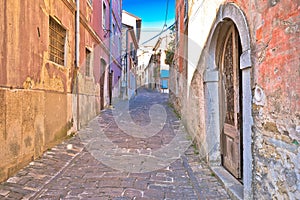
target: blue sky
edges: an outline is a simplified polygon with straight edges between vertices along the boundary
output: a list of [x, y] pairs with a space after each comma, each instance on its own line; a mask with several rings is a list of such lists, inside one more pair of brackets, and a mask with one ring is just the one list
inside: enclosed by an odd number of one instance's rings
[[[166, 13], [167, 2], [168, 0], [123, 0], [123, 9], [141, 18], [142, 18], [142, 29], [154, 28], [158, 28], [162, 29], [164, 24]], [[172, 25], [175, 20], [175, 0], [169, 0], [168, 12], [167, 22], [167, 26], [168, 26]]]

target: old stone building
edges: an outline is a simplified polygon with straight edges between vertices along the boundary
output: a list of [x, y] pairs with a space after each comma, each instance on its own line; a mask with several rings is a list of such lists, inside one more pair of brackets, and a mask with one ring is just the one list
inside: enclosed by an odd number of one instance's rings
[[221, 0], [205, 1], [176, 1], [177, 35], [177, 44], [171, 74], [171, 98], [175, 107], [180, 112], [189, 132], [194, 138], [200, 150], [200, 156], [206, 160], [214, 171], [223, 181], [231, 195], [239, 198], [250, 199], [299, 199], [300, 195], [300, 102], [299, 98], [300, 92], [300, 31], [299, 26], [300, 2], [284, 0], [278, 1], [244, 1], [240, 0], [228, 1]]
[[[4, 180], [34, 159], [38, 157], [46, 150], [65, 137], [70, 133], [77, 130], [98, 114], [105, 106], [109, 105], [109, 73], [110, 51], [107, 31], [103, 23], [110, 28], [110, 6], [115, 5], [112, 9], [119, 13], [113, 21], [120, 28], [120, 22], [122, 1], [62, 0], [28, 1], [2, 1], [0, 3], [0, 21], [0, 53], [1, 57], [0, 78], [0, 160], [0, 181]], [[117, 50], [110, 58], [121, 57], [117, 55], [120, 48], [116, 45]]]
[[121, 88], [121, 97], [124, 99], [129, 99], [134, 96], [137, 88], [137, 68], [138, 64], [137, 51], [139, 47], [139, 43], [141, 31], [142, 19], [124, 10], [122, 12], [122, 49], [121, 47], [122, 53], [122, 65]]
[[149, 62], [145, 68], [145, 73], [147, 76], [147, 81], [145, 84], [147, 88], [157, 91], [160, 91], [160, 74], [161, 56], [161, 51], [153, 51], [153, 53], [150, 58]]

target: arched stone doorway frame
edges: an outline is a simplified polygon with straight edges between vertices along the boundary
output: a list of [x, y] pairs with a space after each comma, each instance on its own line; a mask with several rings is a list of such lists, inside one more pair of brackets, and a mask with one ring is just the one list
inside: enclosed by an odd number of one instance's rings
[[243, 133], [243, 139], [242, 143], [243, 149], [242, 157], [243, 161], [243, 195], [244, 199], [252, 199], [252, 140], [252, 132], [251, 128], [253, 123], [252, 114], [252, 106], [251, 102], [252, 98], [251, 85], [251, 72], [252, 68], [250, 40], [250, 33], [246, 18], [242, 10], [236, 5], [232, 3], [221, 5], [218, 12], [216, 19], [212, 27], [208, 41], [208, 47], [205, 58], [205, 70], [204, 75], [206, 111], [206, 136], [207, 140], [206, 142], [208, 153], [208, 159], [211, 166], [221, 166], [220, 130], [219, 89], [219, 69], [215, 59], [218, 57], [218, 41], [225, 37], [227, 22], [232, 21], [235, 25], [239, 34], [242, 50], [240, 58], [240, 69], [242, 72], [242, 107], [243, 119], [242, 123]]

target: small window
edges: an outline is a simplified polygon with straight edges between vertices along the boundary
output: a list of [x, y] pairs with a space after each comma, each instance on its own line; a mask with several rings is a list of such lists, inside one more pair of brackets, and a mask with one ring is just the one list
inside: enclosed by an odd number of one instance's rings
[[175, 34], [176, 40], [176, 46], [180, 45], [179, 44], [180, 36], [180, 14], [179, 12], [176, 18], [176, 25], [175, 23], [176, 29], [176, 36]]
[[184, 0], [184, 19], [185, 23], [188, 17], [188, 1], [186, 0]]
[[102, 17], [102, 25], [105, 30], [106, 27], [106, 6], [104, 2], [103, 3]]
[[133, 43], [131, 41], [130, 46], [130, 54], [133, 59], [134, 56], [134, 52]]
[[85, 72], [86, 76], [91, 76], [91, 59], [92, 55], [91, 57], [92, 54], [90, 50], [86, 48], [86, 62], [85, 66], [86, 68]]
[[49, 19], [49, 60], [61, 65], [64, 65], [65, 51], [65, 45], [66, 31], [56, 20], [51, 17]]

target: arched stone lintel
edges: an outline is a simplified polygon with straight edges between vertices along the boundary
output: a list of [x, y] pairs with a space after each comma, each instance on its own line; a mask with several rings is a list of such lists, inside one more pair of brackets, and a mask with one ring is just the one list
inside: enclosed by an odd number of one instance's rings
[[[215, 22], [212, 27], [208, 41], [209, 45], [208, 44], [209, 48], [208, 51], [210, 56], [211, 56], [216, 53], [215, 52], [215, 47], [219, 33], [220, 29], [220, 27], [225, 20], [229, 19], [234, 22], [236, 26], [239, 33], [239, 36], [241, 40], [242, 50], [242, 54], [240, 60], [241, 60], [240, 67], [242, 70], [247, 68], [251, 68], [252, 66], [251, 56], [250, 37], [250, 33], [246, 18], [243, 12], [238, 6], [233, 3], [229, 3], [227, 4], [221, 5], [217, 14]], [[206, 70], [215, 70], [216, 64], [214, 63], [214, 59], [212, 59], [208, 61]]]
[[241, 38], [242, 51], [244, 52], [250, 50], [250, 41], [249, 28], [247, 22], [247, 21], [243, 12], [238, 6], [233, 3], [229, 3], [229, 4], [222, 5], [219, 11], [220, 12], [220, 16], [219, 16], [222, 21], [228, 18], [234, 22], [238, 30], [240, 38]]

